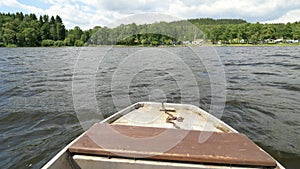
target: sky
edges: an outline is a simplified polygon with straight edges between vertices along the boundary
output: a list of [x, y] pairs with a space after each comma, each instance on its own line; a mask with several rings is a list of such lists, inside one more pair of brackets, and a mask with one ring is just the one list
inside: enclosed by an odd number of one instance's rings
[[89, 29], [95, 26], [105, 26], [112, 27], [117, 25], [115, 24], [126, 23], [134, 21], [139, 24], [145, 23], [149, 23], [162, 20], [167, 21], [197, 18], [211, 18], [218, 19], [222, 18], [239, 19], [243, 19], [249, 22], [272, 23], [283, 23], [300, 21], [300, 0], [0, 0], [0, 13], [13, 13], [17, 12], [30, 13], [34, 13], [37, 15], [45, 15], [54, 16], [58, 15], [62, 18], [66, 28], [70, 29], [77, 25], [83, 29]]

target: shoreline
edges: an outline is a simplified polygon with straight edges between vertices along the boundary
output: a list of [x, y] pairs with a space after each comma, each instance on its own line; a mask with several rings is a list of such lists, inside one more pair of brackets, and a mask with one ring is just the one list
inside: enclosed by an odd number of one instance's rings
[[49, 47], [43, 46], [24, 46], [20, 47], [18, 46], [14, 46], [0, 47], [0, 49], [3, 48], [68, 48], [68, 47], [72, 48], [91, 47], [110, 47], [108, 46], [119, 47], [157, 47], [161, 48], [168, 47], [196, 47], [204, 46], [223, 47], [285, 47], [300, 46], [300, 43], [294, 43], [288, 44], [285, 43], [281, 44], [212, 44], [194, 45], [170, 45], [152, 46], [133, 45], [99, 45], [81, 46], [47, 46]]
[[280, 46], [300, 46], [300, 43], [293, 43], [289, 44], [285, 43], [280, 43], [282, 44], [214, 44], [211, 46], [222, 46], [220, 47], [226, 46], [230, 47], [231, 46], [236, 47], [234, 46], [239, 47], [247, 46], [252, 47], [265, 47]]

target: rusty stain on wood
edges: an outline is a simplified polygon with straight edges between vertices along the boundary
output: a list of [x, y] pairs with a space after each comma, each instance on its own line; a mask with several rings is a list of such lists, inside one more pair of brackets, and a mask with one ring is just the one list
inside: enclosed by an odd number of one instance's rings
[[231, 131], [227, 128], [224, 126], [220, 124], [219, 124], [215, 127], [225, 133], [230, 133]]

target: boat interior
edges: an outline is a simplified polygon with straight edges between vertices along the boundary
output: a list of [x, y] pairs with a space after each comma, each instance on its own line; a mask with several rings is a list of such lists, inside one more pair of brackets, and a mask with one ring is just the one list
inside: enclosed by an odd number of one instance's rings
[[63, 158], [69, 160], [61, 161], [57, 160], [56, 163], [67, 163], [73, 168], [123, 168], [128, 169], [143, 168], [165, 168], [213, 168], [220, 169], [271, 168], [279, 168], [276, 161], [267, 153], [259, 147], [246, 136], [240, 133], [225, 123], [210, 114], [195, 106], [191, 105], [164, 103], [140, 102], [126, 108], [113, 115], [101, 122], [95, 124], [67, 147], [66, 152], [62, 154]]

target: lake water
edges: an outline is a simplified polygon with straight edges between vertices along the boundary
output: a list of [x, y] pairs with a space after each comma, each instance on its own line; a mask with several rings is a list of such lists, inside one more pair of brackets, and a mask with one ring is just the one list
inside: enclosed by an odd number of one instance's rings
[[[118, 48], [102, 47], [92, 48], [0, 48], [0, 168], [40, 168], [61, 149], [93, 123], [100, 120], [137, 101], [159, 101], [166, 100], [177, 103], [193, 103], [214, 114], [212, 107], [216, 106], [220, 112], [225, 104], [224, 112], [216, 115], [240, 132], [245, 134], [288, 168], [295, 169], [300, 167], [300, 47], [216, 47], [212, 49], [205, 47], [191, 47], [145, 48], [138, 47]], [[79, 113], [86, 113], [88, 118], [84, 119]], [[210, 54], [216, 55], [210, 58]], [[223, 67], [219, 62], [219, 57]]]

